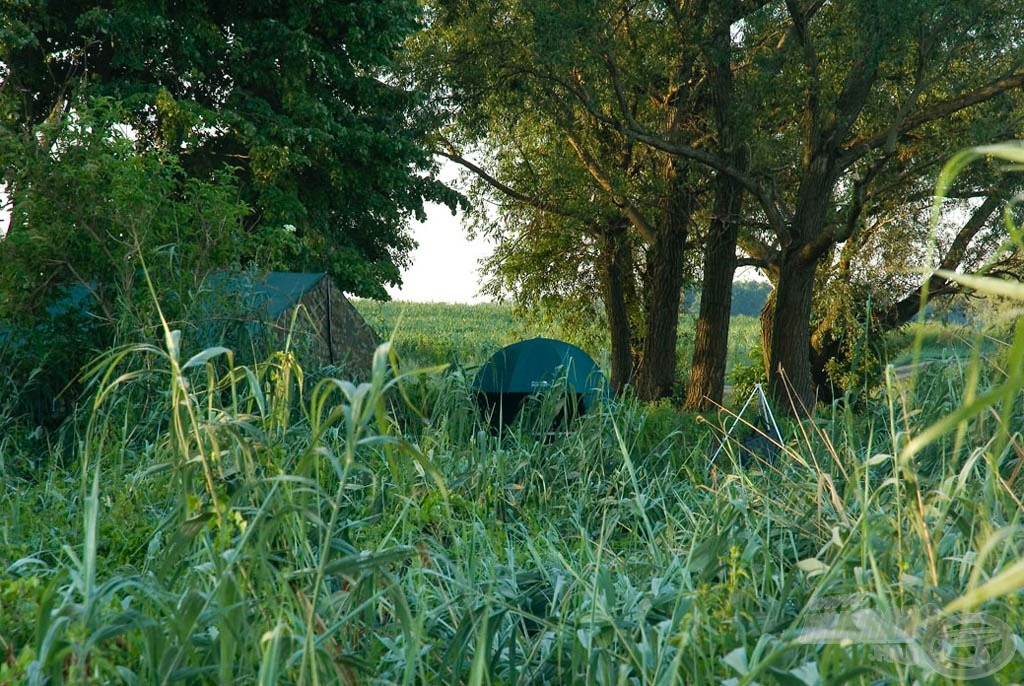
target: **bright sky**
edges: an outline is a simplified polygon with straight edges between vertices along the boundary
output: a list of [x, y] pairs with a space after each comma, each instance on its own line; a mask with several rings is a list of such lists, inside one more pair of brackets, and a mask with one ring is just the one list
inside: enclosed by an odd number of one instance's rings
[[412, 266], [403, 274], [403, 286], [399, 289], [389, 287], [388, 291], [393, 299], [420, 302], [446, 302], [469, 303], [483, 302], [489, 299], [479, 295], [479, 260], [488, 256], [493, 248], [481, 237], [470, 242], [461, 225], [461, 214], [455, 217], [446, 206], [431, 203], [426, 206], [427, 221], [421, 223], [413, 221], [411, 228], [413, 235], [419, 246], [411, 255]]

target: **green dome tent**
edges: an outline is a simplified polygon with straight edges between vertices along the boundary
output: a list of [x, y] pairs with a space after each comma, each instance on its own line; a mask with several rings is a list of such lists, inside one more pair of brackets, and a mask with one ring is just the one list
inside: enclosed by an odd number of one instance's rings
[[606, 396], [607, 386], [604, 375], [591, 357], [582, 349], [562, 341], [539, 337], [509, 345], [493, 354], [479, 370], [473, 383], [481, 407], [490, 414], [492, 428], [498, 429], [509, 425], [516, 419], [525, 401], [531, 396], [565, 384], [565, 407], [555, 422], [571, 421], [574, 417], [591, 409]]

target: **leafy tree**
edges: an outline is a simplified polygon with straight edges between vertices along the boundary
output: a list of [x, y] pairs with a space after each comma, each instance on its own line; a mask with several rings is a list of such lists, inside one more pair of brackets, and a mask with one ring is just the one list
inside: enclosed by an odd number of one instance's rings
[[[15, 136], [0, 136], [0, 155], [18, 163], [8, 166], [7, 182], [14, 200], [7, 234], [0, 243], [0, 253], [5, 267], [0, 276], [3, 315], [27, 320], [38, 319], [59, 300], [64, 300], [72, 286], [87, 293], [94, 316], [113, 324], [142, 277], [139, 261], [146, 261], [163, 287], [170, 286], [181, 267], [197, 270], [229, 265], [251, 248], [239, 226], [248, 209], [239, 201], [237, 184], [229, 168], [207, 180], [186, 176], [177, 156], [162, 149], [141, 150], [119, 125], [122, 111], [116, 102], [104, 99], [76, 106], [74, 114], [52, 118], [35, 129], [35, 136], [27, 141]], [[34, 138], [46, 140], [46, 147], [39, 145]]]
[[[903, 187], [904, 197], [899, 209], [873, 207], [862, 216], [863, 227], [829, 255], [830, 270], [823, 270], [818, 282], [811, 337], [812, 374], [818, 385], [819, 397], [832, 397], [872, 382], [884, 360], [885, 333], [903, 325], [918, 315], [928, 302], [933, 304], [971, 290], [935, 271], [985, 271], [993, 275], [1020, 277], [1024, 272], [1024, 256], [1016, 246], [1006, 250], [1006, 232], [1003, 217], [1015, 211], [1005, 203], [1020, 191], [1012, 176], [1000, 177], [991, 169], [973, 168], [973, 182], [966, 174], [958, 180], [957, 198], [948, 198], [934, 234], [922, 230], [929, 222], [931, 198], [928, 191], [921, 192], [916, 200], [910, 200], [910, 185]], [[874, 196], [886, 203], [882, 192]]]
[[[736, 176], [720, 172], [714, 178], [714, 194], [704, 247], [700, 309], [695, 328], [694, 346], [685, 406], [692, 410], [705, 410], [723, 402], [734, 276], [737, 264], [736, 251], [746, 192]], [[732, 26], [743, 14], [745, 10], [740, 2], [724, 2], [708, 12], [714, 17], [703, 50], [708, 60], [709, 99], [717, 143], [714, 150], [727, 165], [740, 172], [747, 170], [749, 154], [743, 141], [749, 134], [744, 127], [745, 113], [750, 107], [749, 95], [745, 98], [737, 96], [734, 72], [735, 52]]]
[[[944, 149], [1006, 136], [1005, 124], [1019, 127], [1019, 116], [991, 119], [993, 113], [1012, 111], [1013, 96], [1024, 84], [1024, 66], [1019, 48], [1020, 18], [1013, 2], [933, 2], [879, 3], [869, 0], [841, 4], [789, 1], [748, 16], [741, 37], [751, 61], [744, 87], [763, 94], [763, 106], [755, 111], [754, 128], [763, 135], [751, 143], [751, 173], [739, 173], [721, 158], [707, 162], [740, 180], [758, 205], [750, 224], [767, 228], [744, 237], [745, 245], [776, 279], [776, 289], [764, 316], [765, 340], [772, 390], [777, 400], [788, 401], [791, 390], [804, 408], [813, 405], [812, 331], [814, 297], [834, 266], [843, 271], [836, 249], [860, 238], [865, 228], [890, 238], [889, 245], [907, 244], [900, 233], [888, 231], [896, 218], [913, 216], [923, 182], [933, 177]], [[706, 157], [703, 151], [689, 150], [647, 138], [661, 149], [696, 158]]]
[[107, 98], [77, 105], [74, 114], [51, 118], [27, 141], [15, 136], [0, 136], [0, 157], [18, 162], [9, 166], [7, 178], [15, 200], [6, 237], [0, 243], [0, 315], [6, 323], [1, 338], [9, 361], [6, 370], [22, 387], [23, 406], [39, 424], [59, 420], [75, 397], [66, 389], [86, 360], [116, 339], [129, 340], [157, 335], [152, 326], [158, 322], [141, 266], [145, 264], [162, 297], [164, 314], [179, 320], [200, 272], [231, 264], [248, 248], [248, 237], [240, 228], [247, 209], [239, 200], [236, 180], [228, 169], [206, 180], [185, 175], [176, 156], [160, 149], [141, 151], [116, 122], [123, 120], [119, 106]]
[[[636, 243], [620, 210], [590, 186], [591, 179], [584, 166], [571, 164], [578, 159], [570, 142], [553, 131], [547, 135], [522, 135], [527, 123], [521, 119], [513, 131], [494, 131], [487, 135], [492, 142], [508, 136], [509, 145], [519, 151], [518, 155], [502, 153], [491, 155], [484, 163], [495, 175], [457, 155], [444, 152], [474, 170], [476, 180], [470, 189], [474, 207], [488, 209], [471, 211], [474, 230], [491, 236], [497, 247], [484, 266], [490, 275], [485, 288], [496, 297], [512, 292], [520, 312], [542, 320], [554, 318], [568, 335], [581, 344], [595, 346], [611, 342], [611, 384], [619, 390], [631, 380], [635, 368], [634, 349], [644, 322], [635, 269], [638, 259]], [[507, 151], [505, 144], [488, 148]], [[528, 188], [529, 196], [517, 189]]]
[[[881, 254], [900, 255], [902, 269], [920, 259], [924, 223], [916, 221], [923, 191], [947, 149], [1019, 134], [1019, 92], [1024, 81], [1021, 21], [1015, 2], [968, 1], [882, 3], [876, 0], [707, 3], [521, 3], [481, 6], [453, 1], [438, 3], [438, 23], [449, 29], [443, 43], [452, 47], [458, 80], [450, 92], [458, 101], [476, 103], [463, 122], [472, 127], [488, 122], [513, 128], [524, 114], [547, 117], [566, 137], [576, 135], [573, 149], [595, 188], [620, 211], [640, 237], [646, 224], [656, 240], [665, 224], [646, 208], [676, 208], [675, 217], [686, 221], [688, 238], [703, 234], [706, 336], [698, 336], [694, 365], [704, 372], [689, 399], [694, 406], [714, 393], [721, 373], [711, 353], [725, 348], [721, 314], [736, 262], [730, 250], [734, 237], [777, 286], [763, 315], [764, 342], [773, 395], [784, 407], [811, 408], [829, 360], [840, 362], [854, 316], [849, 304], [863, 299], [848, 285]], [[958, 256], [985, 255], [987, 241], [970, 227], [985, 226], [984, 213], [950, 234], [942, 264]], [[652, 304], [672, 302], [652, 281], [644, 281], [643, 296], [648, 306], [646, 345], [659, 338], [653, 332], [667, 320], [650, 317]], [[682, 264], [680, 254], [644, 238], [649, 264]], [[651, 168], [671, 171], [642, 186], [628, 160], [651, 160]], [[905, 281], [892, 305], [905, 312], [922, 284]], [[997, 189], [978, 184], [974, 209]], [[591, 145], [595, 139], [615, 143], [602, 149]], [[500, 147], [502, 154], [516, 154], [522, 147]], [[532, 164], [538, 177], [551, 165]], [[878, 285], [875, 276], [860, 282]]]
[[434, 165], [421, 140], [429, 121], [417, 115], [424, 100], [402, 80], [399, 59], [404, 40], [418, 28], [419, 6], [414, 0], [253, 3], [130, 3], [76, 0], [57, 2], [0, 2], [0, 182], [5, 187], [10, 222], [0, 244], [0, 318], [18, 328], [1, 336], [17, 362], [16, 374], [38, 391], [24, 396], [43, 413], [93, 353], [115, 341], [148, 336], [156, 319], [140, 266], [144, 261], [159, 291], [164, 312], [175, 320], [185, 316], [204, 272], [234, 266], [329, 271], [349, 292], [384, 297], [383, 285], [396, 283], [412, 244], [405, 223], [428, 200], [454, 201], [456, 196], [433, 178]]
[[[119, 102], [121, 120], [138, 150], [161, 149], [176, 156], [183, 176], [208, 180], [230, 166], [238, 181], [239, 198], [252, 209], [245, 219], [246, 232], [254, 238], [245, 257], [259, 260], [263, 267], [329, 271], [342, 287], [362, 295], [384, 297], [384, 284], [397, 284], [412, 242], [405, 229], [409, 214], [422, 215], [423, 200], [454, 201], [454, 195], [433, 179], [433, 163], [419, 139], [426, 121], [415, 116], [422, 98], [401, 81], [396, 60], [405, 39], [418, 28], [419, 6], [414, 0], [336, 0], [320, 3], [294, 2], [223, 3], [212, 0], [184, 3], [119, 3], [79, 0], [58, 3], [5, 1], [0, 8], [0, 62], [3, 66], [0, 106], [4, 135], [48, 147], [38, 127], [61, 120], [98, 96]], [[4, 161], [5, 176], [15, 207], [26, 184], [10, 177], [17, 161]], [[274, 238], [285, 227], [294, 227], [294, 240], [284, 244]]]
[[[585, 239], [588, 235], [596, 248], [586, 269], [605, 275], [591, 282], [606, 284], [590, 297], [601, 297], [612, 333], [613, 378], [631, 378], [640, 397], [654, 399], [674, 392], [675, 354], [680, 292], [686, 272], [685, 247], [703, 213], [706, 218], [709, 180], [696, 161], [656, 150], [628, 134], [615, 113], [623, 112], [669, 139], [697, 146], [713, 141], [715, 132], [709, 124], [710, 93], [705, 80], [715, 61], [706, 36], [723, 36], [742, 11], [739, 3], [722, 3], [711, 13], [700, 3], [677, 6], [660, 3], [474, 3], [446, 0], [435, 2], [425, 55], [439, 68], [443, 85], [438, 88], [456, 105], [455, 142], [470, 146], [483, 142], [500, 162], [479, 175], [507, 199], [502, 211], [515, 252], [530, 253], [532, 243], [517, 240], [518, 227], [543, 226]], [[643, 330], [633, 337], [628, 293], [632, 283], [637, 283]], [[635, 374], [616, 374], [632, 357], [625, 349], [635, 340]], [[543, 252], [537, 251], [527, 265], [541, 272]], [[630, 246], [641, 246], [642, 260], [633, 260]], [[570, 185], [551, 184], [544, 179], [571, 179]], [[580, 270], [581, 262], [569, 258], [567, 268]]]

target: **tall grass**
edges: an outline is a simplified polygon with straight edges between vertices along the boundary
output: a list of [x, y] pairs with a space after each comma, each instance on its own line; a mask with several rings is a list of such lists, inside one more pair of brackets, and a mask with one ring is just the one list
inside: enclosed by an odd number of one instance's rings
[[[168, 350], [135, 346], [114, 352], [96, 364], [96, 399], [82, 436], [77, 489], [58, 479], [7, 490], [4, 513], [15, 512], [33, 497], [68, 498], [78, 524], [58, 530], [64, 541], [9, 562], [3, 579], [4, 619], [0, 631], [13, 653], [0, 672], [5, 680], [38, 683], [630, 683], [814, 683], [941, 682], [931, 667], [895, 653], [882, 660], [873, 645], [808, 645], [798, 640], [801, 623], [821, 599], [853, 595], [877, 608], [979, 608], [1018, 628], [1024, 620], [1013, 569], [1022, 554], [1018, 477], [977, 449], [949, 444], [926, 466], [906, 446], [943, 411], [910, 404], [909, 390], [894, 378], [873, 416], [845, 412], [794, 430], [782, 460], [742, 469], [731, 443], [714, 470], [706, 462], [716, 443], [694, 425], [680, 431], [629, 399], [581, 419], [573, 431], [550, 439], [522, 427], [499, 439], [480, 424], [466, 380], [457, 372], [424, 380], [435, 399], [414, 421], [397, 422], [392, 411], [415, 381], [395, 375], [382, 348], [370, 383], [358, 386], [327, 378], [310, 387], [287, 351], [253, 367], [232, 366], [228, 352], [212, 349], [179, 363]], [[913, 397], [934, 400], [960, 390], [968, 378], [920, 379]], [[122, 397], [161, 415], [138, 422], [126, 417]], [[1019, 656], [997, 675], [1000, 681], [1019, 680], [1024, 663]], [[35, 524], [22, 516], [10, 537], [29, 536]], [[136, 426], [158, 427], [151, 436], [137, 433]]]

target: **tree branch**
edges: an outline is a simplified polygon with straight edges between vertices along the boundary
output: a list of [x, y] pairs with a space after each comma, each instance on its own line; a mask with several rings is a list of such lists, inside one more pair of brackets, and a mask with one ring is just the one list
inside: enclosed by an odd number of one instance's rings
[[960, 265], [964, 258], [970, 243], [981, 230], [1002, 203], [1001, 199], [991, 194], [974, 212], [971, 217], [958, 232], [946, 252], [945, 256], [940, 262], [938, 269], [952, 271]]
[[614, 204], [621, 209], [630, 221], [637, 229], [648, 244], [654, 244], [656, 237], [656, 231], [634, 204], [616, 191], [612, 182], [596, 160], [589, 153], [572, 131], [566, 131], [567, 138], [588, 171], [598, 184], [608, 195]]
[[983, 103], [1008, 91], [1024, 87], [1024, 73], [1015, 73], [1002, 76], [994, 79], [984, 86], [973, 91], [940, 101], [922, 109], [915, 115], [907, 118], [884, 131], [876, 133], [853, 143], [841, 159], [841, 164], [845, 168], [871, 150], [884, 145], [894, 136], [902, 136], [925, 124], [942, 119], [970, 107]]
[[673, 155], [677, 155], [695, 161], [734, 178], [748, 192], [756, 199], [768, 218], [771, 229], [781, 236], [786, 234], [788, 221], [784, 215], [772, 192], [758, 183], [752, 176], [730, 165], [720, 158], [706, 151], [686, 145], [671, 142], [645, 132], [634, 122], [623, 131], [624, 134], [654, 149]]
[[745, 263], [762, 269], [773, 284], [778, 281], [780, 252], [774, 247], [758, 238], [747, 233], [741, 233], [737, 239], [737, 246], [750, 257], [746, 259], [741, 258], [737, 262], [737, 266], [747, 266]]
[[799, 6], [797, 0], [786, 0], [786, 6], [792, 22], [792, 33], [795, 37], [803, 53], [803, 62], [809, 77], [809, 85], [806, 92], [806, 104], [804, 125], [805, 151], [817, 150], [820, 139], [820, 100], [819, 96], [820, 80], [819, 64], [816, 52], [809, 35], [808, 25], [811, 15], [809, 11]]
[[453, 146], [446, 142], [449, 146], [450, 150], [434, 150], [433, 153], [458, 164], [471, 172], [494, 189], [514, 200], [525, 204], [537, 210], [575, 219], [579, 218], [567, 211], [561, 206], [521, 192], [501, 181], [476, 164], [456, 152]]
[[[879, 318], [887, 328], [894, 328], [907, 322], [920, 310], [926, 291], [930, 297], [946, 296], [960, 292], [963, 288], [958, 284], [934, 273], [913, 292], [891, 305]], [[996, 196], [989, 196], [975, 211], [970, 218], [958, 232], [939, 264], [938, 269], [953, 271], [962, 263], [970, 243], [1002, 203]]]

